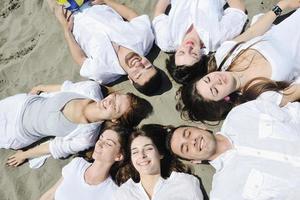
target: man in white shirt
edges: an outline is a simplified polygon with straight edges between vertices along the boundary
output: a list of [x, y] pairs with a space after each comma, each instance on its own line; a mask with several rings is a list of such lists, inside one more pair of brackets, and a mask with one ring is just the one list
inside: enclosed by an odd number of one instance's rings
[[174, 132], [169, 135], [169, 147], [173, 153], [182, 158], [190, 161], [194, 163], [200, 163], [203, 161], [208, 161], [215, 168], [216, 172], [213, 178], [212, 187], [210, 194], [210, 199], [215, 200], [241, 200], [245, 199], [266, 200], [300, 199], [299, 193], [300, 179], [300, 102], [290, 103], [283, 107], [279, 107], [279, 103], [278, 98], [273, 98], [271, 102], [264, 99], [259, 99], [251, 101], [236, 107], [230, 112], [225, 120], [219, 133], [212, 135], [210, 131], [194, 127], [190, 127], [184, 126], [176, 128]]
[[[64, 34], [71, 53], [76, 63], [81, 66], [80, 75], [87, 78], [95, 80], [102, 84], [111, 83], [123, 75], [127, 74], [129, 79], [136, 89], [147, 95], [151, 95], [157, 91], [160, 86], [161, 81], [161, 77], [159, 72], [145, 56], [151, 50], [154, 40], [154, 35], [152, 31], [150, 19], [147, 15], [138, 16], [134, 11], [127, 7], [112, 0], [94, 0], [85, 4], [70, 17], [66, 17], [63, 10], [56, 5], [55, 13], [64, 30]], [[124, 22], [123, 18], [128, 20]]]

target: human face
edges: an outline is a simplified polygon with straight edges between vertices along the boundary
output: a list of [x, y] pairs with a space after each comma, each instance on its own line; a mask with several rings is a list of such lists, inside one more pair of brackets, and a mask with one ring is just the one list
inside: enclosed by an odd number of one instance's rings
[[120, 152], [121, 144], [120, 146], [119, 138], [118, 134], [114, 131], [109, 129], [107, 130], [105, 130], [100, 136], [99, 140], [96, 142], [94, 151], [91, 157], [97, 161], [103, 161], [103, 162], [112, 164], [117, 161], [119, 161], [124, 158], [123, 157]]
[[129, 111], [131, 103], [129, 95], [121, 94], [115, 92], [109, 95], [105, 98], [98, 102], [97, 101], [97, 106], [99, 113], [99, 114], [103, 120], [111, 120], [113, 121], [118, 119], [127, 112]]
[[139, 136], [133, 140], [131, 146], [131, 160], [134, 167], [138, 172], [140, 176], [147, 175], [156, 175], [160, 174], [160, 160], [162, 157], [159, 153], [156, 147], [150, 138], [143, 136]]
[[128, 76], [128, 78], [132, 81], [140, 85], [144, 85], [145, 83], [149, 81], [150, 78], [154, 76], [157, 72], [157, 71], [150, 61], [148, 59], [133, 52], [129, 52], [125, 57], [125, 62], [128, 67], [128, 72], [127, 70]]
[[191, 66], [197, 62], [199, 62], [203, 54], [201, 50], [202, 46], [200, 41], [192, 37], [189, 37], [185, 39], [177, 49], [176, 53], [175, 54], [175, 62], [176, 66], [184, 65], [187, 66]]
[[209, 160], [212, 155], [216, 152], [216, 141], [215, 136], [206, 130], [194, 127], [180, 127], [175, 130], [171, 139], [171, 148], [174, 153], [179, 156], [186, 159], [193, 160], [201, 161], [204, 160]]
[[236, 85], [237, 87], [236, 81], [234, 77], [231, 72], [212, 72], [202, 78], [198, 81], [196, 83], [196, 87], [198, 94], [202, 96], [204, 99], [214, 101], [219, 101], [233, 92], [237, 90]]

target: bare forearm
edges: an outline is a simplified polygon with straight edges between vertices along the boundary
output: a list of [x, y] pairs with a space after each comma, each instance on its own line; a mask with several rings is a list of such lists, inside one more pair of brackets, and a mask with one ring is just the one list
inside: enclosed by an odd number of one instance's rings
[[165, 13], [165, 12], [167, 8], [170, 3], [170, 0], [158, 0], [158, 2], [156, 4], [154, 12], [154, 17], [155, 17], [164, 13]]
[[67, 42], [69, 49], [73, 58], [78, 65], [82, 66], [82, 65], [87, 57], [86, 56], [84, 52], [76, 41], [73, 35], [69, 30], [65, 30], [64, 32], [65, 34], [65, 38]]
[[124, 18], [129, 21], [138, 16], [138, 14], [133, 10], [128, 7], [117, 2], [113, 0], [104, 0], [105, 4], [112, 8]]
[[23, 152], [23, 157], [26, 159], [33, 158], [48, 154], [50, 153], [49, 144], [50, 143], [44, 143], [40, 145], [39, 145], [28, 150]]
[[227, 0], [227, 2], [229, 6], [229, 7], [239, 9], [245, 12], [245, 5], [243, 0]]
[[[257, 22], [250, 27], [241, 35], [234, 39], [235, 41], [240, 42], [246, 41], [250, 40], [255, 37], [260, 36], [267, 32], [270, 28], [277, 17], [273, 11], [269, 11], [257, 20]], [[277, 5], [283, 10], [287, 9], [287, 5], [285, 1], [280, 1]]]

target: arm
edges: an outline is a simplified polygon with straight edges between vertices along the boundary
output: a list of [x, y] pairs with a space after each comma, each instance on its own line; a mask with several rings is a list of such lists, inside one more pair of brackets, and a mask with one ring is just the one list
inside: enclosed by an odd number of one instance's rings
[[55, 194], [56, 191], [58, 187], [61, 183], [63, 180], [62, 176], [56, 183], [56, 184], [52, 186], [49, 190], [40, 197], [40, 200], [54, 200]]
[[34, 87], [33, 87], [29, 93], [32, 94], [40, 94], [42, 92], [56, 92], [61, 90], [61, 85], [39, 85]]
[[92, 5], [106, 4], [108, 6], [115, 10], [120, 15], [124, 18], [129, 21], [138, 16], [138, 15], [135, 11], [131, 9], [126, 6], [116, 2], [117, 1], [111, 0], [92, 0]]
[[283, 96], [280, 104], [281, 107], [286, 105], [287, 103], [292, 102], [299, 101], [300, 99], [300, 84], [294, 84], [284, 90], [283, 92]]
[[72, 33], [74, 20], [72, 15], [71, 17], [71, 14], [68, 14], [68, 12], [64, 13], [64, 11], [62, 8], [62, 7], [57, 6], [55, 9], [55, 14], [58, 20], [62, 26], [64, 31], [64, 35], [68, 45], [69, 49], [74, 60], [78, 65], [82, 66], [82, 65], [87, 57], [84, 52], [76, 41], [73, 34]]
[[158, 0], [158, 2], [156, 4], [154, 12], [154, 17], [155, 17], [161, 14], [164, 14], [167, 8], [170, 3], [170, 0]]
[[227, 0], [227, 2], [229, 6], [229, 7], [239, 9], [243, 11], [244, 13], [245, 11], [245, 5], [243, 1], [241, 0]]
[[33, 158], [50, 153], [49, 144], [50, 143], [44, 143], [42, 144], [25, 151], [19, 150], [13, 155], [8, 158], [6, 163], [8, 166], [12, 166], [16, 167], [24, 163], [27, 159], [32, 158]]
[[[277, 16], [275, 15], [273, 11], [269, 11], [263, 16], [254, 24], [250, 27], [242, 34], [234, 39], [234, 41], [239, 42], [237, 43], [242, 42], [250, 40], [255, 37], [262, 35], [270, 29], [270, 28]], [[298, 0], [283, 0], [277, 3], [277, 5], [283, 10], [290, 9], [295, 9], [299, 7], [300, 7], [300, 1]]]

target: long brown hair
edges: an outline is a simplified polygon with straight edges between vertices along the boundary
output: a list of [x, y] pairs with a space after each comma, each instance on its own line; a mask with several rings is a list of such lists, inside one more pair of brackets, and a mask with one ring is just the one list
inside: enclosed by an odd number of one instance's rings
[[[191, 169], [176, 158], [167, 150], [166, 145], [166, 138], [168, 133], [172, 127], [168, 126], [164, 126], [156, 124], [149, 124], [143, 125], [140, 129], [133, 131], [129, 138], [128, 147], [128, 152], [131, 152], [131, 144], [133, 140], [139, 136], [144, 136], [150, 138], [158, 150], [159, 154], [164, 156], [161, 162], [161, 176], [164, 178], [168, 178], [171, 174], [174, 171], [178, 172], [191, 173]], [[120, 170], [122, 175], [118, 177], [121, 179], [117, 182], [126, 182], [130, 177], [134, 182], [139, 182], [140, 178], [139, 174], [134, 167], [129, 158], [128, 160], [128, 164]]]
[[183, 119], [188, 119], [194, 121], [200, 121], [207, 124], [207, 121], [219, 121], [225, 119], [229, 111], [234, 107], [242, 103], [256, 99], [259, 95], [267, 91], [272, 91], [279, 92], [285, 88], [289, 87], [290, 83], [286, 82], [279, 82], [273, 81], [267, 78], [262, 77], [258, 77], [248, 82], [244, 88], [243, 93], [234, 92], [229, 95], [230, 99], [229, 101], [222, 99], [218, 101], [214, 101], [208, 100], [199, 94], [196, 88], [196, 83], [200, 78], [195, 80], [187, 85], [183, 85], [177, 92], [177, 101], [176, 109], [180, 112]]
[[[120, 144], [120, 153], [123, 155], [124, 159], [120, 161], [116, 161], [111, 167], [109, 171], [109, 173], [112, 179], [119, 185], [122, 183], [118, 182], [119, 178], [120, 179], [121, 174], [119, 170], [121, 168], [125, 165], [126, 161], [127, 156], [128, 157], [126, 149], [127, 147], [128, 137], [132, 129], [127, 128], [109, 121], [106, 121], [103, 126], [101, 130], [99, 135], [100, 135], [106, 130], [112, 130], [118, 134], [118, 140]], [[86, 151], [78, 153], [77, 155], [84, 158], [86, 160], [90, 162], [94, 161], [92, 157], [93, 151], [94, 151], [94, 147]]]

